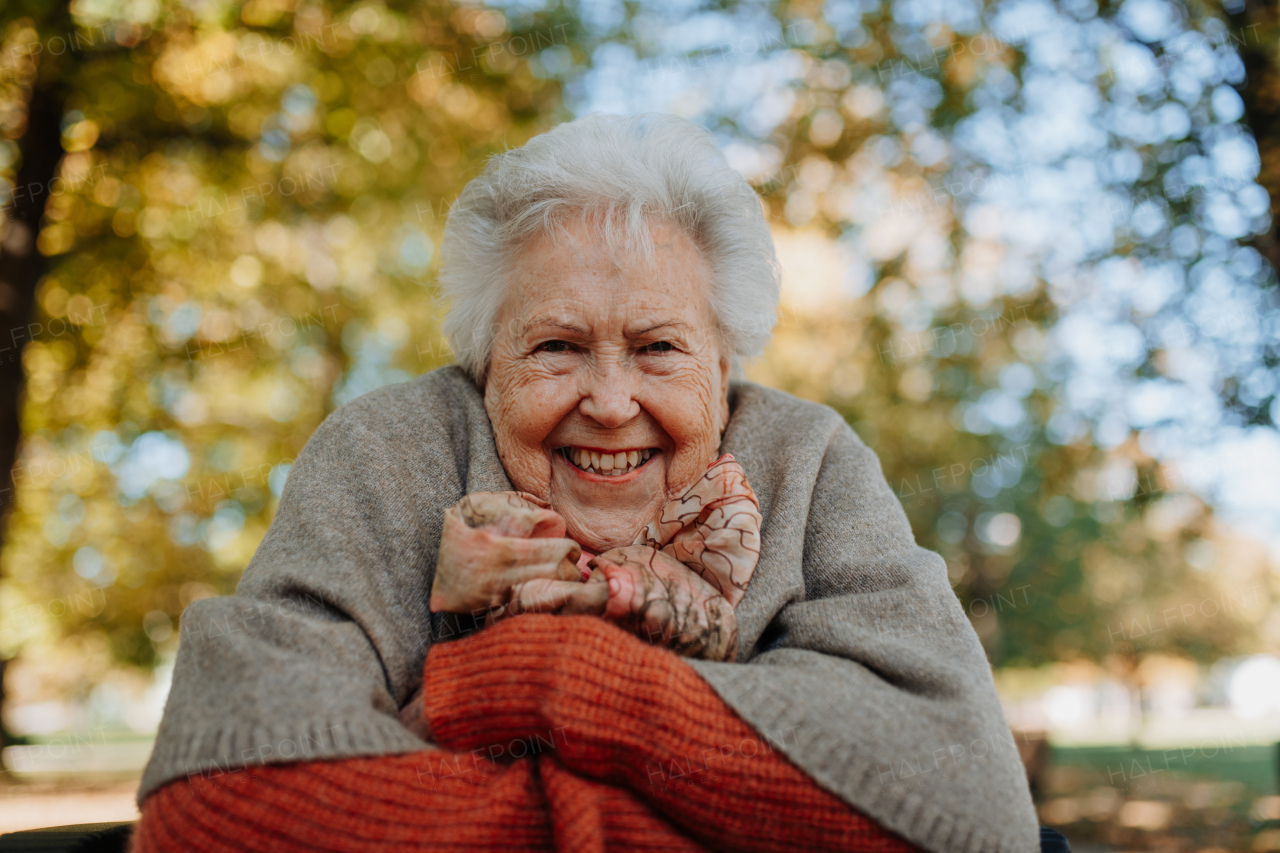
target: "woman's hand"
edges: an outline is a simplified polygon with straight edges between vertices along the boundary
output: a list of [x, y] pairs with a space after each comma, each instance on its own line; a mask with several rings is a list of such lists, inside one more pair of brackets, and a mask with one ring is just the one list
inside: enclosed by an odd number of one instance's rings
[[685, 657], [732, 661], [736, 657], [737, 633], [733, 607], [695, 572], [667, 554], [642, 544], [613, 549], [590, 560], [593, 571], [585, 584], [543, 580], [530, 581], [517, 588], [504, 615], [527, 613], [581, 614], [601, 617], [654, 645], [666, 647]]
[[737, 627], [733, 608], [715, 589], [692, 570], [666, 553], [643, 545], [632, 545], [610, 550], [592, 560], [593, 572], [590, 583], [602, 583], [609, 590], [602, 617], [655, 645], [667, 647], [685, 657], [722, 661], [734, 661], [737, 648]]
[[584, 614], [602, 617], [654, 644], [669, 648], [683, 656], [730, 661], [736, 657], [737, 633], [733, 607], [710, 583], [669, 554], [641, 544], [611, 550], [591, 560], [592, 573], [584, 584], [576, 564], [582, 550], [565, 536], [565, 520], [531, 496], [509, 491], [469, 494], [447, 511], [430, 603], [431, 611], [487, 613], [486, 623], [521, 613]]
[[581, 574], [575, 564], [581, 555], [580, 546], [565, 537], [566, 523], [556, 512], [538, 503], [532, 496], [514, 492], [482, 492], [468, 495], [446, 511], [429, 606], [432, 612], [478, 613], [503, 608], [526, 586], [567, 591], [582, 587]]

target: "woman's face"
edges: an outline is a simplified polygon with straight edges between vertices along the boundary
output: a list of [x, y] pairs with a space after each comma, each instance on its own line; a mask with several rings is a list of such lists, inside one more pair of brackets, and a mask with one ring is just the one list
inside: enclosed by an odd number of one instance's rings
[[708, 299], [709, 271], [694, 242], [677, 228], [655, 223], [651, 227], [655, 251], [653, 266], [612, 257], [593, 231], [576, 222], [567, 225], [567, 237], [540, 237], [522, 252], [507, 298], [496, 319], [497, 331], [486, 381], [485, 402], [502, 462], [515, 488], [541, 497], [566, 519], [569, 536], [594, 552], [631, 543], [667, 500], [678, 495], [714, 461], [728, 415], [727, 394], [729, 360], [722, 350]]

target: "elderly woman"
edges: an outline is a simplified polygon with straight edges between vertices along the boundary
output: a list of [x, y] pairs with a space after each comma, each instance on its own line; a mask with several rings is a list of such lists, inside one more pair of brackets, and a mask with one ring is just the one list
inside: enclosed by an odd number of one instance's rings
[[186, 611], [173, 687], [141, 792], [135, 850], [848, 850], [1023, 851], [1036, 849], [1036, 822], [1023, 773], [980, 646], [949, 586], [942, 559], [919, 548], [874, 456], [834, 411], [733, 378], [742, 359], [758, 353], [773, 327], [779, 279], [770, 235], [755, 194], [697, 127], [672, 117], [593, 117], [566, 124], [494, 159], [454, 205], [445, 235], [443, 280], [454, 301], [446, 326], [459, 364], [367, 395], [337, 411], [317, 430], [293, 469], [273, 524], [233, 596], [197, 602]]

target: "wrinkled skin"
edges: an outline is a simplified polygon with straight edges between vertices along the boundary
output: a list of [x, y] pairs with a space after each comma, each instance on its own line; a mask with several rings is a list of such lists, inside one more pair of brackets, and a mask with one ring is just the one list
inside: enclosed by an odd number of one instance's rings
[[[691, 237], [661, 221], [652, 223], [653, 263], [612, 254], [590, 227], [570, 219], [563, 230], [537, 239], [521, 251], [506, 299], [495, 320], [496, 332], [484, 386], [484, 399], [502, 464], [516, 489], [537, 496], [565, 519], [568, 536], [595, 554], [631, 544], [667, 501], [683, 492], [715, 459], [728, 414], [729, 357], [722, 349], [718, 327], [707, 296], [711, 273]], [[558, 449], [566, 446], [607, 450], [651, 449], [650, 461], [623, 478], [585, 473], [562, 456]]]
[[[610, 550], [588, 561], [590, 573], [583, 584], [568, 578], [567, 567], [559, 573], [515, 581], [505, 597], [488, 585], [503, 573], [483, 569], [486, 562], [500, 558], [496, 551], [483, 551], [467, 562], [456, 559], [437, 573], [448, 588], [475, 587], [474, 601], [494, 601], [486, 622], [522, 613], [581, 613], [602, 616], [648, 640], [687, 656], [730, 661], [736, 656], [736, 621], [732, 607], [741, 599], [758, 559], [760, 520], [757, 502], [740, 465], [727, 454], [715, 462], [678, 497], [664, 505], [657, 520], [646, 527], [632, 545]], [[488, 539], [451, 540], [448, 553], [455, 553], [456, 544], [491, 547], [506, 536], [559, 535], [564, 523], [552, 511], [541, 508], [531, 496], [514, 493], [489, 493], [467, 496], [451, 511], [490, 534]], [[463, 565], [480, 576], [455, 579], [451, 575]], [[519, 546], [511, 543], [503, 553], [512, 552]]]
[[633, 545], [611, 550], [593, 559], [593, 578], [602, 574], [609, 591], [603, 617], [653, 644], [665, 646], [684, 656], [719, 661], [733, 661], [737, 650], [737, 626], [732, 606], [705, 581], [666, 553], [644, 545]]
[[[431, 609], [488, 613], [488, 621], [525, 612], [596, 614], [686, 656], [729, 661], [736, 655], [737, 633], [733, 607], [742, 597], [759, 553], [759, 509], [738, 463], [715, 457], [728, 416], [728, 360], [708, 297], [710, 272], [692, 238], [664, 222], [652, 221], [653, 264], [611, 252], [585, 223], [568, 221], [562, 230], [535, 240], [523, 249], [495, 324], [496, 334], [484, 385], [484, 398], [503, 467], [519, 492], [468, 496], [447, 514]], [[613, 452], [647, 449], [648, 461], [618, 478], [581, 470], [560, 452], [567, 447]], [[561, 543], [572, 539], [594, 554], [585, 583], [567, 569], [577, 555]]]
[[446, 511], [429, 606], [431, 610], [459, 613], [481, 613], [507, 604], [514, 589], [535, 581], [574, 581], [576, 586], [581, 576], [576, 564], [582, 552], [577, 543], [564, 537], [565, 521], [552, 510], [538, 504], [529, 496], [511, 492], [467, 494], [458, 504]]
[[[686, 656], [717, 660], [733, 660], [737, 651], [737, 628], [732, 606], [713, 586], [669, 554], [642, 543], [614, 549], [589, 560], [590, 574], [585, 580], [574, 562], [582, 552], [569, 540], [533, 537], [540, 533], [551, 536], [563, 530], [564, 521], [517, 492], [469, 494], [446, 513], [446, 526], [433, 588], [431, 609], [486, 614], [486, 623], [524, 613], [588, 614], [600, 616], [651, 642]], [[520, 563], [519, 557], [550, 546], [541, 562]], [[560, 545], [566, 542], [573, 547], [565, 551]], [[561, 554], [558, 564], [549, 561]]]
[[[454, 516], [467, 532], [460, 538], [447, 522], [441, 548], [442, 559], [433, 585], [432, 610], [447, 609], [434, 606], [441, 577], [459, 601], [489, 601], [486, 623], [527, 612], [594, 615], [605, 618], [653, 644], [662, 645], [685, 657], [733, 662], [737, 651], [737, 625], [732, 605], [707, 582], [669, 554], [642, 544], [613, 549], [590, 560], [590, 576], [582, 580], [575, 564], [571, 574], [568, 561], [581, 555], [575, 542], [552, 575], [516, 581], [505, 595], [497, 590], [511, 570], [489, 571], [486, 565], [499, 565], [519, 548], [520, 537], [563, 530], [562, 518], [550, 523], [530, 496], [513, 492], [469, 494], [445, 514]], [[421, 687], [398, 714], [403, 726], [425, 741], [433, 740], [424, 713]], [[452, 555], [472, 549], [465, 559], [446, 558], [446, 540]], [[713, 530], [695, 533], [703, 540], [715, 538]], [[732, 555], [731, 560], [740, 569], [745, 557]], [[545, 539], [550, 544], [565, 540]]]
[[[589, 577], [583, 578], [577, 566], [582, 550], [571, 540], [564, 539], [565, 521], [530, 495], [516, 492], [470, 493], [446, 512], [430, 605], [432, 611], [487, 613], [486, 623], [527, 612], [598, 615], [653, 643], [690, 657], [732, 662], [737, 652], [737, 627], [732, 605], [711, 584], [670, 555], [642, 543], [612, 550], [591, 559]], [[743, 512], [716, 512], [716, 507], [756, 503], [738, 464], [726, 455], [659, 515], [667, 520], [668, 528], [650, 526], [645, 532], [651, 542], [671, 528], [682, 541], [715, 542], [723, 535], [708, 527], [723, 519], [734, 520], [733, 542], [751, 541], [740, 533]], [[403, 726], [426, 742], [433, 740], [424, 715], [421, 687], [398, 714]], [[759, 549], [727, 548], [712, 566], [731, 565], [730, 577], [749, 579]], [[694, 504], [705, 504], [707, 511], [686, 515]], [[685, 508], [684, 520], [670, 528]], [[758, 511], [754, 539], [758, 543]]]
[[737, 649], [737, 627], [733, 607], [707, 582], [666, 553], [644, 545], [633, 545], [611, 550], [590, 560], [591, 574], [585, 582], [533, 581], [520, 585], [506, 609], [493, 612], [492, 619], [524, 613], [586, 614], [599, 616], [656, 645], [664, 646], [683, 656], [721, 661], [734, 661]]

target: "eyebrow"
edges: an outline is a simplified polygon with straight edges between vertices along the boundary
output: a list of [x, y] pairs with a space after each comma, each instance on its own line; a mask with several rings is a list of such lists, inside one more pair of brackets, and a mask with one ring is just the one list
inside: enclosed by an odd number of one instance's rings
[[640, 336], [667, 327], [673, 327], [686, 332], [689, 328], [688, 324], [676, 319], [667, 319], [658, 321], [642, 328], [627, 328], [624, 333], [630, 336]]
[[[524, 325], [523, 333], [527, 334], [537, 329], [548, 327], [565, 330], [584, 337], [589, 335], [590, 331], [587, 327], [575, 323], [569, 320], [545, 316], [541, 316], [533, 319]], [[625, 328], [624, 333], [630, 337], [641, 336], [663, 328], [671, 327], [683, 331], [688, 331], [689, 327], [685, 322], [675, 319], [663, 319], [638, 328]]]
[[560, 329], [584, 336], [589, 335], [589, 330], [584, 326], [578, 325], [568, 320], [543, 316], [532, 319], [524, 325], [523, 333], [527, 334], [537, 328], [550, 327]]

